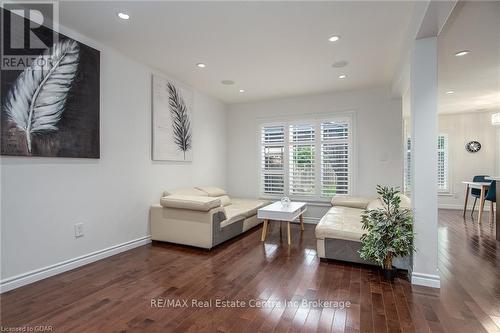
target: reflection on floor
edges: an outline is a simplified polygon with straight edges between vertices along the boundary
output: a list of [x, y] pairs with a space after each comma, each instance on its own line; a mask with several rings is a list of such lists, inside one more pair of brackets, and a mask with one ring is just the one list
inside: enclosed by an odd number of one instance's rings
[[[500, 332], [500, 281], [498, 243], [493, 239], [494, 230], [485, 219], [481, 226], [469, 219], [464, 222], [459, 211], [440, 211], [439, 245], [442, 290], [438, 290], [411, 285], [401, 277], [393, 284], [382, 281], [377, 268], [317, 260], [315, 249], [314, 226], [308, 224], [302, 235], [297, 224], [292, 227], [292, 245], [287, 247], [285, 231], [280, 238], [279, 224], [272, 223], [269, 236], [265, 244], [260, 243], [260, 228], [255, 229], [210, 251], [168, 244], [157, 244], [144, 246], [4, 294], [1, 299], [2, 327], [51, 325], [56, 332], [111, 332], [128, 331], [151, 332], [255, 332], [259, 331], [382, 332]], [[232, 304], [217, 304], [217, 300], [240, 301]], [[322, 300], [334, 301], [317, 304]]]

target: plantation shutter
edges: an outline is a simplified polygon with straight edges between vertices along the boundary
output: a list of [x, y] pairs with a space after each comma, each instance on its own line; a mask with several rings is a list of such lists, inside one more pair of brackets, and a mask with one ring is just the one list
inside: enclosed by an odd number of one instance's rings
[[[448, 160], [448, 136], [443, 134], [438, 136], [437, 144], [438, 164], [437, 168], [438, 188], [438, 192], [445, 192], [449, 191], [448, 175], [449, 171]], [[406, 194], [410, 194], [411, 188], [411, 139], [412, 138], [408, 137], [406, 143], [406, 160], [404, 180], [405, 192]]]
[[438, 138], [438, 191], [443, 192], [448, 191], [448, 140], [447, 136], [443, 135], [439, 135]]
[[289, 125], [289, 191], [290, 195], [309, 196], [315, 196], [315, 129], [314, 124]]
[[277, 125], [273, 126], [266, 126], [262, 127], [261, 136], [262, 147], [261, 156], [261, 174], [262, 192], [265, 194], [269, 194], [273, 195], [284, 194], [285, 190], [285, 163], [284, 159], [285, 155], [285, 126], [281, 125]]
[[406, 195], [410, 195], [411, 187], [411, 140], [409, 136], [406, 141], [406, 158], [405, 162], [404, 185], [404, 191]]
[[349, 157], [350, 127], [348, 121], [321, 122], [321, 196], [326, 197], [331, 197], [335, 195], [347, 195], [349, 192]]

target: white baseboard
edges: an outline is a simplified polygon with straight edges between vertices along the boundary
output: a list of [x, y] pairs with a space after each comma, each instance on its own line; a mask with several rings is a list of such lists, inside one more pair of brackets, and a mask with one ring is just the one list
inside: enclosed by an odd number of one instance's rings
[[318, 224], [320, 219], [321, 218], [313, 217], [304, 217], [304, 223], [311, 224]]
[[105, 258], [134, 248], [140, 246], [147, 244], [151, 242], [151, 236], [146, 236], [140, 238], [119, 244], [81, 256], [48, 266], [28, 272], [4, 279], [0, 281], [0, 294], [40, 280], [68, 271]]
[[440, 288], [440, 279], [439, 275], [426, 274], [422, 273], [415, 272], [411, 272], [411, 283], [417, 285], [425, 286], [435, 288]]
[[[319, 223], [320, 218], [314, 217], [305, 217], [304, 215], [304, 223], [307, 224], [315, 224], [315, 225]], [[300, 223], [300, 221], [301, 220], [297, 219], [296, 220], [291, 223]]]
[[[438, 204], [438, 208], [441, 209], [459, 210], [463, 210], [464, 206], [463, 205], [455, 204]], [[490, 208], [490, 204], [487, 202], [486, 202], [484, 207], [483, 212], [489, 212]], [[479, 210], [479, 201], [476, 205], [475, 210], [476, 214]], [[466, 209], [469, 211], [468, 214], [470, 214], [470, 211], [471, 211], [473, 206], [471, 205]]]

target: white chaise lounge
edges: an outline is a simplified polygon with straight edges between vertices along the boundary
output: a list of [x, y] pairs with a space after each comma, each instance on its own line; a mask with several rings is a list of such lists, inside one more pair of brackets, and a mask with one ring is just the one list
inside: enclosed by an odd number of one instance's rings
[[159, 204], [153, 205], [150, 210], [150, 219], [152, 240], [169, 242], [209, 249], [254, 227], [261, 223], [257, 218], [257, 209], [267, 204], [267, 201], [252, 199], [230, 198], [224, 190], [216, 187], [196, 187], [192, 188], [183, 188], [164, 192]]
[[[361, 247], [361, 237], [364, 233], [361, 222], [361, 214], [366, 208], [367, 210], [382, 208], [382, 203], [379, 198], [357, 197], [348, 197], [334, 197], [331, 202], [333, 207], [324, 215], [316, 227], [315, 231], [317, 242], [317, 253], [320, 258], [330, 259], [367, 264], [375, 264], [372, 262], [366, 261], [360, 258], [359, 251]], [[393, 265], [401, 269], [408, 269], [409, 262], [409, 258], [396, 258]], [[408, 197], [401, 194], [401, 208], [411, 208], [411, 203]]]

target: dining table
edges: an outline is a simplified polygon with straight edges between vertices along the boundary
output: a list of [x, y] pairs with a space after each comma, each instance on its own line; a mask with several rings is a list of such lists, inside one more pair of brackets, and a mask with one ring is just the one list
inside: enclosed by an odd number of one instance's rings
[[479, 208], [478, 220], [481, 224], [484, 207], [485, 197], [489, 187], [490, 187], [491, 181], [483, 182], [463, 181], [462, 183], [466, 185], [465, 200], [464, 205], [463, 216], [465, 217], [466, 213], [469, 194], [471, 189], [480, 189]]

